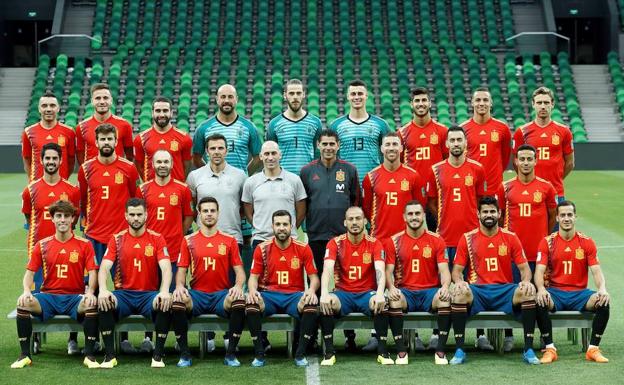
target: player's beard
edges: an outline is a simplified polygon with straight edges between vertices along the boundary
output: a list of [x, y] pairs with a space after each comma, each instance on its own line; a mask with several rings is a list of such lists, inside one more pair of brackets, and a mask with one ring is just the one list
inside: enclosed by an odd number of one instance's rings
[[430, 110], [429, 108], [425, 108], [424, 111], [425, 112], [419, 113], [417, 108], [412, 107], [412, 111], [413, 115], [414, 115], [420, 118], [424, 117], [428, 115]]
[[480, 219], [481, 224], [486, 228], [488, 229], [492, 229], [496, 226], [498, 222], [497, 218], [489, 217], [485, 217], [487, 218]]
[[364, 230], [364, 226], [357, 226], [359, 227], [358, 229], [354, 229], [351, 227], [348, 228], [348, 232], [353, 236], [359, 236]]
[[288, 238], [291, 235], [287, 232], [279, 232], [275, 234], [276, 239], [281, 242], [286, 242]]
[[154, 123], [159, 127], [161, 128], [165, 128], [169, 123], [171, 120], [171, 118], [169, 117], [160, 117], [162, 118], [154, 119]]
[[[227, 115], [232, 115], [230, 114], [234, 113], [235, 109], [233, 105], [227, 104], [228, 105], [223, 105], [219, 106], [219, 110], [222, 114]], [[225, 110], [225, 107], [230, 107], [230, 110], [228, 111]]]
[[[58, 170], [60, 166], [61, 165], [55, 164], [48, 164], [44, 165], [44, 171], [47, 175], [51, 175], [55, 174]], [[52, 168], [54, 169], [49, 169], [50, 166], [54, 167]]]
[[459, 157], [464, 153], [465, 149], [461, 148], [453, 147], [450, 151], [453, 156], [458, 157]]
[[423, 226], [425, 222], [423, 219], [422, 221], [418, 222], [417, 223], [415, 226], [411, 224], [415, 222], [416, 221], [409, 221], [408, 220], [407, 225], [411, 230], [416, 231], [420, 230]]
[[145, 225], [145, 221], [141, 222], [137, 221], [133, 221], [129, 223], [129, 226], [135, 231], [140, 231]]
[[171, 173], [171, 169], [167, 168], [157, 168], [156, 171], [156, 175], [159, 177], [164, 178], [168, 177]]
[[113, 147], [106, 145], [99, 149], [99, 154], [103, 157], [111, 157], [114, 153], [115, 149]]
[[299, 111], [302, 107], [303, 103], [302, 102], [298, 102], [298, 104], [296, 105], [291, 104], [293, 103], [287, 102], [288, 106], [291, 111], [295, 113], [299, 112]]

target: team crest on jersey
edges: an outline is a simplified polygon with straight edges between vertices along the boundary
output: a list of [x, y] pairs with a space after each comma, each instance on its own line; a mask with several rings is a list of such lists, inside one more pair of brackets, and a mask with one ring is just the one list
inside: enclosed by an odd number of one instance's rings
[[79, 258], [79, 253], [76, 251], [71, 251], [69, 255], [69, 262], [73, 263], [77, 263]]
[[145, 247], [144, 253], [146, 257], [152, 257], [154, 254], [154, 249], [152, 245], [149, 245]]
[[584, 254], [584, 250], [580, 247], [575, 250], [575, 258], [581, 260], [582, 258], [583, 260], [585, 256]]
[[179, 147], [179, 143], [175, 140], [172, 140], [170, 144], [170, 150], [173, 151], [178, 151]]
[[500, 244], [498, 248], [498, 252], [499, 256], [506, 256], [508, 251], [507, 245], [504, 244]]
[[542, 201], [542, 193], [539, 191], [535, 191], [533, 195], [533, 201], [536, 203], [541, 203]]
[[430, 258], [432, 254], [432, 250], [431, 247], [427, 246], [423, 248], [423, 250], [422, 254], [424, 258]]
[[123, 184], [124, 180], [124, 176], [122, 172], [117, 172], [115, 175], [115, 183], [118, 184]]
[[491, 141], [494, 142], [498, 142], [500, 138], [499, 137], [499, 133], [495, 131], [494, 131], [492, 132], [491, 133]]
[[400, 186], [401, 191], [409, 191], [410, 188], [409, 181], [405, 180], [402, 180]]
[[430, 137], [430, 144], [437, 145], [439, 141], [439, 139], [438, 135], [434, 133]]
[[465, 185], [468, 186], [472, 186], [474, 182], [472, 175], [468, 175], [466, 176], [465, 177]]
[[342, 170], [338, 170], [337, 172], [336, 170], [336, 175], [335, 177], [337, 182], [344, 182], [345, 180], [345, 172]]
[[60, 194], [59, 199], [64, 201], [68, 201], [69, 199], [67, 193], [64, 192]]
[[227, 249], [225, 245], [226, 244], [220, 243], [222, 244], [219, 244], [217, 252], [220, 255], [226, 255]]
[[291, 269], [298, 269], [300, 266], [300, 262], [298, 258], [297, 257], [293, 257], [291, 261]]
[[62, 135], [60, 135], [57, 140], [58, 145], [62, 147], [64, 147], [66, 144], [66, 137]]
[[372, 260], [371, 258], [371, 254], [368, 252], [364, 252], [363, 255], [363, 263], [366, 264], [370, 264]]
[[556, 134], [552, 136], [551, 141], [553, 145], [559, 145], [560, 143], [560, 139], [559, 135]]
[[178, 205], [178, 200], [179, 202], [178, 196], [175, 194], [174, 194], [170, 196], [170, 205], [173, 206]]

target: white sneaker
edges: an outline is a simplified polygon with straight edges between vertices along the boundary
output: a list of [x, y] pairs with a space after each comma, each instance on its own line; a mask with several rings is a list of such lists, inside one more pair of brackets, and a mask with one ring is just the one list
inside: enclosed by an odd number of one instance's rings
[[378, 346], [378, 342], [376, 337], [370, 337], [370, 338], [367, 343], [362, 349], [362, 350], [367, 352], [376, 351]]
[[145, 337], [140, 346], [140, 349], [139, 349], [141, 353], [152, 353], [154, 349], [154, 344], [149, 337]]
[[509, 352], [513, 349], [514, 343], [514, 337], [512, 336], [506, 336], [508, 337], [504, 337], [503, 347], [503, 351], [505, 352]]
[[434, 361], [436, 365], [448, 365], [449, 363], [447, 358], [445, 354], [441, 358], [436, 352], [434, 355]]
[[206, 342], [206, 351], [209, 353], [214, 352], [216, 348], [216, 347], [214, 339], [208, 339]]
[[436, 350], [438, 346], [439, 336], [434, 334], [432, 334], [429, 341], [428, 350]]
[[480, 335], [475, 342], [475, 347], [479, 349], [480, 350], [489, 351], [493, 351], [494, 349], [487, 337], [484, 335]]
[[80, 349], [78, 347], [77, 341], [71, 340], [69, 340], [67, 346], [67, 354], [70, 355], [75, 355], [80, 353]]
[[137, 349], [133, 347], [131, 343], [127, 340], [123, 340], [120, 345], [120, 350], [125, 354], [135, 354], [137, 353]]
[[422, 341], [418, 336], [415, 340], [414, 349], [416, 351], [424, 351], [425, 349], [425, 347]]

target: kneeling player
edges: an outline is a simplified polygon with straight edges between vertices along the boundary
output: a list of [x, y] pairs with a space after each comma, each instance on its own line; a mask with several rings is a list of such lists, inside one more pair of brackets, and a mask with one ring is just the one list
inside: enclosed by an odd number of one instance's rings
[[[68, 315], [75, 320], [83, 320], [85, 339], [85, 352], [84, 365], [90, 368], [100, 367], [94, 357], [94, 344], [97, 337], [97, 300], [94, 294], [97, 287], [97, 265], [94, 252], [90, 242], [84, 239], [73, 236], [72, 227], [76, 214], [76, 209], [68, 201], [57, 201], [48, 208], [55, 230], [55, 235], [43, 239], [34, 246], [23, 281], [23, 294], [18, 298], [17, 309], [17, 331], [22, 353], [18, 360], [12, 364], [10, 368], [22, 368], [32, 363], [30, 356], [30, 341], [32, 333], [31, 313], [44, 322], [56, 315]], [[43, 267], [43, 284], [39, 293], [31, 294], [35, 273]], [[88, 286], [85, 292], [84, 277], [84, 270], [89, 272]]]
[[[295, 365], [300, 366], [307, 366], [308, 362], [305, 356], [306, 349], [315, 331], [318, 312], [318, 300], [315, 293], [319, 285], [319, 280], [312, 253], [308, 245], [298, 242], [291, 237], [292, 221], [290, 213], [285, 210], [278, 210], [272, 214], [272, 225], [274, 237], [258, 245], [254, 252], [252, 266], [248, 283], [248, 291], [246, 311], [248, 325], [254, 346], [255, 356], [251, 366], [258, 367], [265, 365], [264, 352], [261, 336], [261, 324], [262, 316], [267, 317], [274, 314], [288, 314], [295, 318], [301, 319], [301, 326], [299, 342], [295, 357]], [[308, 289], [304, 291], [304, 269], [309, 279]]]
[[395, 361], [397, 365], [408, 364], [408, 354], [402, 337], [403, 329], [403, 312], [423, 311], [432, 312], [438, 310], [438, 326], [440, 333], [434, 357], [436, 364], [449, 364], [444, 352], [450, 326], [450, 298], [449, 287], [451, 280], [445, 243], [439, 235], [428, 231], [425, 222], [425, 212], [421, 204], [416, 200], [406, 203], [403, 216], [406, 226], [405, 230], [392, 236], [386, 243], [386, 274], [389, 302], [389, 324], [393, 334], [398, 354]]
[[[600, 342], [609, 318], [609, 306], [610, 298], [606, 288], [605, 278], [599, 264], [595, 242], [589, 237], [575, 230], [576, 216], [576, 207], [572, 201], [561, 201], [557, 207], [557, 221], [559, 225], [559, 230], [542, 240], [539, 246], [535, 276], [535, 281], [537, 288], [538, 318], [538, 324], [546, 346], [541, 362], [550, 363], [557, 360], [557, 354], [552, 337], [552, 324], [549, 317], [548, 311], [590, 311], [595, 313], [592, 328], [590, 344], [586, 353], [586, 360], [607, 364], [609, 360], [603, 356], [599, 348]], [[598, 291], [587, 290], [588, 274], [588, 268], [591, 272]], [[545, 284], [545, 274], [548, 270], [549, 283], [547, 288]]]
[[[244, 324], [245, 298], [243, 292], [245, 274], [236, 239], [219, 231], [217, 227], [219, 208], [217, 200], [213, 197], [203, 197], [197, 205], [199, 220], [199, 231], [187, 236], [183, 240], [177, 265], [176, 288], [173, 294], [173, 322], [176, 338], [180, 347], [181, 355], [177, 367], [187, 367], [191, 365], [191, 358], [188, 346], [188, 315], [197, 316], [204, 314], [216, 314], [221, 317], [229, 319], [229, 342], [224, 363], [229, 366], [241, 366], [235, 355]], [[186, 289], [186, 276], [190, 265], [191, 276], [191, 290]], [[235, 286], [231, 286], [229, 270], [234, 269], [236, 280]]]
[[[395, 363], [389, 356], [386, 345], [388, 326], [388, 316], [385, 296], [385, 274], [384, 251], [381, 242], [374, 238], [365, 234], [365, 227], [366, 221], [363, 210], [358, 207], [350, 207], [345, 213], [345, 225], [347, 229], [347, 233], [334, 238], [327, 243], [327, 250], [324, 263], [321, 287], [321, 308], [323, 313], [321, 317], [321, 327], [325, 348], [325, 356], [320, 365], [331, 366], [336, 362], [333, 342], [334, 320], [335, 315], [344, 316], [354, 312], [360, 312], [373, 317], [374, 326], [378, 342], [377, 349], [378, 353], [377, 362], [386, 365], [391, 365]], [[336, 291], [329, 293], [329, 285], [332, 275], [334, 276]]]
[[[463, 350], [465, 329], [467, 317], [467, 306], [471, 307], [470, 315], [485, 311], [501, 311], [507, 314], [514, 314], [514, 307], [520, 306], [524, 335], [524, 348], [523, 359], [530, 364], [540, 364], [532, 348], [536, 316], [535, 288], [531, 283], [531, 272], [520, 242], [515, 234], [498, 227], [500, 211], [496, 198], [489, 196], [479, 199], [478, 208], [480, 227], [463, 235], [459, 242], [452, 274], [455, 285], [453, 289], [452, 319], [457, 349], [450, 364], [461, 364], [465, 362], [465, 354]], [[521, 283], [513, 284], [512, 262], [516, 264], [521, 274]], [[470, 285], [464, 281], [463, 270], [468, 265], [468, 278]]]
[[[106, 347], [104, 361], [100, 364], [100, 368], [112, 368], [117, 365], [114, 349], [114, 335], [115, 319], [119, 320], [134, 314], [138, 314], [155, 321], [156, 340], [151, 367], [165, 367], [162, 359], [165, 341], [169, 330], [171, 299], [169, 291], [171, 279], [171, 267], [164, 237], [146, 228], [147, 213], [144, 199], [132, 198], [126, 202], [125, 217], [129, 228], [113, 236], [109, 242], [101, 266], [98, 277], [100, 291], [98, 297], [100, 330]], [[107, 289], [107, 278], [113, 265], [116, 265], [113, 279], [115, 290], [112, 292]], [[160, 288], [158, 287], [159, 277], [159, 267], [161, 274]]]

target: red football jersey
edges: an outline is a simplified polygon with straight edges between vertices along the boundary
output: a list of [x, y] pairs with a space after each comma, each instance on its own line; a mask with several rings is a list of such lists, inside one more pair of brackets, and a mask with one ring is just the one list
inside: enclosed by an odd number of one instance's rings
[[438, 222], [438, 232], [443, 238], [448, 247], [456, 247], [461, 235], [479, 226], [477, 205], [479, 197], [489, 194], [483, 166], [474, 160], [468, 158], [460, 167], [454, 167], [446, 160], [432, 166], [432, 178], [429, 184], [428, 195], [433, 198], [437, 198], [438, 204], [437, 218]]
[[369, 235], [365, 235], [364, 239], [357, 245], [353, 244], [348, 238], [346, 234], [343, 234], [334, 238], [328, 242], [326, 250], [325, 259], [331, 260], [335, 260], [334, 273], [334, 280], [336, 289], [349, 292], [363, 292], [377, 289], [376, 274], [375, 272], [374, 261], [385, 261], [385, 254], [383, 246], [380, 241]]
[[588, 270], [589, 266], [599, 265], [599, 261], [597, 257], [597, 249], [593, 239], [579, 232], [569, 241], [562, 238], [557, 231], [541, 240], [539, 247], [537, 259], [537, 263], [547, 267], [545, 279], [547, 286], [569, 291], [583, 290], [587, 288], [588, 278]]
[[416, 125], [412, 120], [397, 131], [402, 141], [404, 148], [402, 159], [403, 163], [415, 170], [427, 181], [431, 172], [431, 166], [439, 162], [448, 157], [448, 149], [446, 145], [447, 134], [448, 128], [432, 119], [428, 124], [423, 127]]
[[515, 233], [521, 241], [528, 261], [535, 262], [537, 255], [537, 249], [541, 240], [549, 234], [548, 221], [548, 210], [556, 208], [557, 204], [557, 197], [554, 187], [548, 182], [538, 177], [527, 184], [520, 182], [517, 177], [504, 182], [505, 192], [505, 228]]
[[55, 234], [55, 227], [51, 219], [48, 209], [51, 204], [59, 200], [65, 200], [71, 202], [78, 210], [80, 206], [80, 193], [79, 188], [63, 178], [54, 185], [50, 185], [42, 178], [36, 180], [28, 185], [22, 192], [22, 214], [30, 215], [29, 230], [27, 241], [28, 253], [30, 258], [33, 246], [42, 239]]
[[139, 186], [136, 192], [138, 197], [145, 199], [147, 207], [147, 227], [152, 230], [157, 232], [164, 236], [167, 244], [172, 263], [176, 262], [179, 255], [181, 242], [184, 236], [183, 229], [183, 218], [189, 216], [193, 216], [192, 201], [191, 191], [186, 184], [173, 179], [171, 179], [168, 184], [161, 186], [152, 180]]
[[118, 156], [124, 157], [125, 153], [124, 149], [133, 147], [133, 133], [131, 124], [123, 118], [112, 114], [107, 120], [101, 122], [96, 120], [94, 116], [80, 122], [75, 129], [76, 137], [76, 150], [80, 153], [84, 153], [84, 161], [95, 158], [99, 153], [95, 139], [95, 130], [97, 126], [103, 123], [109, 123], [116, 127], [117, 131], [117, 143], [115, 151]]
[[371, 224], [371, 235], [379, 239], [387, 238], [400, 231], [405, 224], [397, 219], [402, 217], [406, 202], [416, 199], [426, 208], [426, 193], [424, 184], [419, 174], [414, 170], [406, 166], [400, 165], [398, 169], [392, 172], [388, 171], [382, 164], [371, 171], [366, 175], [362, 183], [363, 195], [363, 209]]
[[550, 182], [553, 186], [559, 196], [564, 196], [563, 171], [564, 173], [564, 156], [573, 153], [573, 139], [572, 134], [569, 128], [563, 124], [552, 121], [545, 127], [540, 127], [533, 121], [521, 127], [516, 130], [513, 137], [514, 149], [514, 153], [516, 153], [520, 145], [527, 143], [533, 146], [537, 149], [537, 156], [538, 160], [535, 169], [536, 175]]
[[29, 261], [26, 268], [31, 271], [36, 272], [41, 268], [43, 272], [43, 283], [41, 287], [41, 292], [57, 294], [81, 294], [85, 292], [85, 283], [84, 281], [85, 271], [90, 271], [98, 269], [94, 251], [91, 243], [87, 240], [79, 237], [73, 236], [65, 242], [59, 242], [54, 235], [40, 240], [33, 249], [32, 256]]
[[22, 134], [22, 158], [30, 158], [31, 173], [28, 178], [30, 182], [43, 176], [43, 166], [41, 162], [41, 151], [43, 146], [48, 143], [57, 143], [62, 149], [61, 162], [59, 170], [59, 174], [64, 178], [68, 178], [70, 174], [73, 170], [69, 170], [69, 159], [74, 159], [76, 152], [76, 146], [75, 144], [76, 138], [74, 130], [70, 127], [58, 121], [57, 125], [49, 129], [45, 128], [39, 123], [26, 127]]
[[496, 234], [490, 237], [484, 234], [479, 229], [475, 229], [466, 233], [462, 236], [457, 247], [457, 251], [454, 260], [454, 264], [468, 267], [468, 282], [472, 284], [496, 284], [513, 283], [512, 262], [518, 265], [523, 263], [527, 263], [520, 241], [515, 234], [504, 229], [500, 229]]
[[191, 278], [190, 285], [192, 289], [208, 293], [229, 289], [232, 285], [229, 276], [230, 269], [234, 266], [242, 266], [242, 262], [239, 254], [238, 244], [235, 238], [219, 231], [213, 235], [208, 237], [202, 234], [200, 230], [183, 238], [180, 254], [176, 265], [180, 268], [186, 268], [190, 267]]
[[461, 124], [465, 130], [468, 148], [468, 157], [479, 162], [484, 167], [486, 180], [490, 190], [493, 192], [497, 192], [503, 181], [503, 173], [508, 165], [511, 152], [511, 132], [506, 123], [498, 119], [492, 118], [485, 124], [479, 124], [472, 118]]
[[420, 290], [439, 287], [441, 283], [438, 268], [438, 264], [443, 263], [448, 264], [448, 258], [446, 254], [446, 246], [443, 240], [438, 234], [426, 230], [419, 238], [414, 238], [403, 231], [392, 236], [386, 243], [386, 265], [395, 265], [394, 274], [396, 288], [405, 288], [409, 290]]
[[125, 218], [125, 202], [136, 195], [136, 185], [139, 177], [135, 165], [124, 158], [118, 157], [110, 164], [103, 164], [97, 157], [83, 163], [79, 170], [78, 179], [81, 195], [81, 202], [86, 221], [85, 228], [85, 235], [102, 243], [108, 242], [112, 235], [124, 229], [127, 225]]
[[169, 257], [164, 237], [157, 233], [148, 229], [141, 236], [137, 237], [132, 236], [127, 229], [114, 235], [110, 240], [103, 258], [112, 262], [116, 263], [113, 280], [115, 289], [120, 290], [153, 291], [159, 290], [160, 279], [159, 272], [159, 261], [164, 260], [169, 260]]
[[304, 268], [307, 275], [318, 274], [311, 249], [308, 245], [291, 238], [291, 244], [285, 249], [281, 249], [275, 242], [274, 237], [258, 245], [254, 251], [253, 257], [253, 261], [250, 273], [259, 275], [258, 286], [260, 290], [265, 290], [289, 293], [305, 291], [305, 283]]
[[172, 126], [166, 133], [159, 133], [155, 128], [152, 127], [138, 134], [134, 139], [134, 155], [136, 163], [142, 163], [144, 168], [144, 174], [142, 178], [145, 182], [154, 178], [154, 173], [152, 161], [152, 157], [155, 152], [159, 150], [166, 150], [172, 155], [173, 163], [172, 178], [179, 180], [186, 180], [184, 165], [184, 161], [189, 161], [192, 157], [191, 152], [192, 144], [192, 140], [188, 134]]

